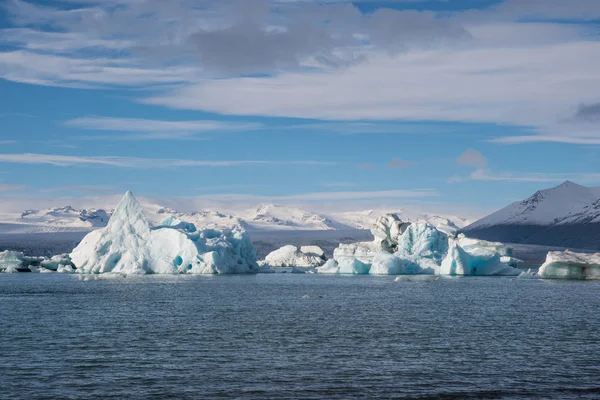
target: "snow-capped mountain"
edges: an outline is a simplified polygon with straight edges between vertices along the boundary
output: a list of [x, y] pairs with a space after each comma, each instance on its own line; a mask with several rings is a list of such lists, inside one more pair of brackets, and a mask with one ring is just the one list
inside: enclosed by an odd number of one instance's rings
[[483, 239], [515, 243], [521, 243], [595, 249], [600, 248], [600, 187], [586, 187], [567, 181], [556, 187], [539, 191], [523, 201], [516, 202], [462, 229], [467, 235]]
[[[453, 216], [447, 217], [434, 214], [412, 213], [405, 210], [361, 210], [353, 212], [344, 212], [323, 214], [294, 207], [272, 204], [262, 204], [255, 208], [234, 210], [227, 213], [215, 210], [208, 210], [186, 213], [156, 204], [144, 204], [146, 218], [156, 227], [167, 222], [172, 225], [173, 219], [193, 224], [197, 227], [217, 229], [229, 229], [238, 226], [250, 231], [305, 230], [349, 230], [358, 229], [367, 230], [371, 228], [379, 216], [391, 213], [398, 214], [402, 220], [411, 222], [425, 221], [435, 226], [445, 226], [453, 230], [461, 228], [469, 223], [465, 219]], [[67, 206], [43, 210], [27, 210], [20, 215], [0, 214], [0, 233], [68, 232], [83, 232], [103, 227], [107, 224], [112, 212], [98, 209], [84, 209], [80, 210]]]
[[356, 229], [370, 229], [379, 217], [386, 214], [396, 214], [402, 221], [411, 222], [426, 222], [435, 227], [442, 225], [457, 230], [463, 228], [471, 222], [464, 218], [456, 216], [440, 216], [436, 214], [421, 213], [417, 212], [412, 212], [408, 210], [385, 210], [368, 210], [336, 213], [331, 215], [331, 218], [345, 225], [350, 226]]
[[149, 212], [148, 218], [156, 225], [160, 225], [165, 219], [171, 216], [181, 221], [191, 223], [198, 227], [202, 227], [204, 229], [230, 229], [236, 226], [242, 227], [248, 230], [248, 224], [242, 219], [238, 217], [213, 210], [208, 210], [190, 213], [183, 213], [173, 209], [164, 207], [157, 207], [150, 207], [150, 209], [154, 208], [154, 212]]
[[255, 209], [248, 211], [246, 215], [246, 219], [250, 227], [254, 229], [292, 229], [315, 230], [325, 230], [348, 229], [352, 227], [341, 224], [323, 215], [318, 214], [292, 207], [270, 204], [261, 204]]
[[479, 229], [499, 225], [552, 225], [561, 220], [565, 220], [574, 215], [582, 213], [589, 206], [600, 198], [600, 187], [586, 187], [567, 181], [556, 187], [539, 191], [530, 197], [522, 201], [514, 203], [488, 216], [477, 221], [468, 227], [467, 230]]
[[87, 209], [79, 210], [75, 209], [69, 206], [64, 207], [47, 209], [43, 210], [25, 210], [15, 222], [16, 223], [24, 224], [53, 226], [57, 227], [79, 229], [92, 229], [106, 226], [110, 217], [112, 211], [93, 209], [85, 210]]

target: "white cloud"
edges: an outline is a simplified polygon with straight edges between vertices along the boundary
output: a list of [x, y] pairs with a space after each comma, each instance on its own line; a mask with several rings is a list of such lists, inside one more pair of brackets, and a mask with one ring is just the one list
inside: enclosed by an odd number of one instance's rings
[[[500, 143], [552, 141], [566, 143], [600, 143], [598, 128], [573, 121], [577, 105], [599, 103], [600, 80], [595, 67], [600, 64], [600, 44], [594, 24], [566, 24], [532, 21], [561, 18], [591, 21], [600, 17], [600, 2], [593, 0], [509, 0], [487, 9], [443, 14], [385, 9], [365, 14], [347, 1], [306, 1], [307, 5], [289, 1], [134, 0], [84, 1], [61, 9], [15, 0], [5, 4], [15, 28], [1, 30], [0, 76], [8, 80], [32, 84], [86, 88], [127, 87], [156, 89], [149, 98], [146, 91], [139, 95], [142, 102], [184, 109], [201, 110], [225, 114], [346, 120], [447, 121], [493, 123], [529, 127], [533, 135], [495, 139]], [[143, 131], [147, 137], [167, 137], [159, 132]], [[257, 73], [261, 77], [241, 78], [238, 74]], [[45, 26], [53, 26], [52, 32], [44, 31]]]
[[333, 165], [336, 163], [307, 160], [274, 161], [262, 160], [232, 160], [228, 161], [224, 160], [216, 161], [172, 159], [107, 156], [72, 156], [41, 154], [25, 153], [23, 154], [0, 154], [0, 163], [29, 164], [34, 164], [41, 165], [46, 164], [58, 166], [89, 165], [99, 165], [116, 167], [148, 169], [161, 168], [194, 167], [232, 167], [258, 165]]
[[244, 123], [209, 120], [185, 121], [174, 121], [126, 118], [96, 117], [83, 117], [74, 119], [65, 122], [66, 125], [77, 128], [89, 130], [123, 132], [127, 132], [131, 134], [110, 136], [115, 139], [182, 139], [189, 138], [199, 133], [203, 133], [251, 131], [261, 129], [264, 125], [257, 123]]
[[457, 162], [460, 164], [480, 168], [486, 168], [488, 161], [486, 157], [485, 157], [479, 152], [473, 149], [468, 149], [461, 155], [457, 158]]
[[[382, 55], [371, 58], [369, 63], [357, 65], [342, 71], [313, 73], [286, 73], [275, 77], [253, 78], [233, 78], [206, 82], [200, 85], [189, 85], [165, 94], [139, 100], [143, 102], [185, 109], [196, 109], [226, 114], [309, 118], [339, 120], [354, 120], [358, 119], [415, 121], [429, 120], [505, 124], [531, 127], [546, 132], [551, 132], [573, 113], [573, 106], [582, 102], [593, 102], [600, 90], [600, 79], [593, 66], [600, 64], [600, 42], [588, 41], [514, 48], [507, 47], [486, 49], [472, 48], [456, 51], [438, 51], [414, 52], [392, 57]], [[565, 136], [561, 131], [554, 136]]]

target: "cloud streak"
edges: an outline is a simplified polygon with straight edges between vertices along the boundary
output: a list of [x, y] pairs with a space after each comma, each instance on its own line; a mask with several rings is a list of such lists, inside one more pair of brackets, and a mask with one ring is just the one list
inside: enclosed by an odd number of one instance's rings
[[559, 173], [515, 172], [493, 172], [487, 169], [479, 168], [466, 177], [460, 177], [456, 176], [452, 177], [447, 181], [450, 183], [455, 183], [469, 181], [505, 182], [537, 182], [541, 183], [548, 182], [548, 183], [561, 182], [568, 180], [575, 181], [582, 183], [596, 183], [600, 182], [600, 173], [567, 173], [563, 174]]
[[28, 153], [20, 154], [0, 154], [0, 163], [27, 164], [40, 165], [69, 166], [79, 165], [86, 166], [103, 166], [145, 169], [167, 168], [190, 167], [230, 167], [272, 165], [318, 165], [322, 166], [335, 165], [335, 163], [309, 160], [290, 161], [244, 160], [216, 161], [151, 158], [108, 156], [72, 156]]
[[0, 184], [0, 192], [16, 191], [19, 190], [26, 188], [27, 187], [22, 185], [6, 184]]
[[341, 201], [358, 200], [375, 199], [420, 198], [435, 197], [439, 195], [437, 191], [425, 189], [417, 190], [394, 190], [372, 191], [345, 191], [323, 192], [303, 193], [284, 196], [261, 196], [242, 194], [220, 194], [200, 196], [200, 198], [205, 197], [217, 200], [228, 201], [281, 201], [285, 202], [292, 201], [305, 201], [309, 202], [316, 201]]

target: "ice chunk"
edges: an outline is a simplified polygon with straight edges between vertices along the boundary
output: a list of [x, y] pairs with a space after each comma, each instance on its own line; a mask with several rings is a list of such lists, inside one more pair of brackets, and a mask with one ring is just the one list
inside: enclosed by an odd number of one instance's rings
[[366, 264], [371, 264], [375, 254], [380, 251], [377, 244], [373, 242], [358, 242], [360, 243], [345, 244], [341, 244], [333, 251], [333, 258], [338, 261], [356, 259]]
[[466, 237], [463, 233], [458, 236], [458, 244], [464, 249], [468, 250], [471, 248], [485, 248], [493, 251], [498, 253], [502, 256], [507, 257], [512, 257], [512, 248], [508, 247], [502, 243], [498, 242], [491, 242], [483, 240], [471, 238]]
[[310, 256], [314, 256], [318, 257], [322, 259], [325, 259], [325, 252], [318, 246], [313, 246], [315, 245], [311, 246], [301, 246], [300, 251], [301, 252], [305, 254]]
[[118, 273], [127, 275], [152, 273], [161, 274], [183, 273], [198, 274], [253, 273], [257, 270], [255, 251], [244, 231], [236, 229], [229, 231], [207, 230], [194, 231], [163, 226], [152, 228], [145, 216], [142, 208], [131, 192], [127, 192], [119, 204], [106, 227], [89, 233], [69, 256], [80, 273]]
[[501, 262], [501, 254], [488, 247], [477, 247], [473, 245], [466, 248], [461, 247], [458, 242], [453, 242], [446, 257], [443, 261], [441, 267], [440, 274], [445, 275], [456, 275], [499, 276], [518, 276], [522, 271]]
[[355, 258], [349, 258], [338, 261], [333, 259], [328, 260], [323, 266], [316, 269], [318, 274], [350, 274], [354, 275], [361, 274], [368, 274], [370, 269], [370, 265], [360, 261]]
[[[378, 252], [374, 258], [369, 273], [373, 275], [394, 275], [417, 274], [435, 274], [438, 270], [438, 266], [428, 262], [424, 262], [416, 257], [412, 259], [403, 258], [395, 254], [391, 254], [383, 252]], [[416, 262], [421, 261], [421, 263]]]
[[335, 259], [330, 259], [322, 266], [317, 268], [317, 273], [322, 274], [338, 274], [339, 272], [339, 268], [338, 263]]
[[261, 264], [265, 266], [276, 267], [316, 267], [324, 264], [325, 260], [323, 251], [318, 246], [305, 246], [301, 248], [313, 252], [311, 253], [307, 253], [290, 244], [270, 253]]
[[0, 271], [8, 273], [14, 273], [19, 272], [20, 269], [24, 268], [24, 257], [23, 253], [14, 251], [10, 251], [6, 251], [0, 252]]
[[348, 260], [350, 259], [346, 259], [338, 262], [338, 274], [368, 274], [371, 266], [372, 265], [364, 263], [357, 259]]
[[424, 259], [426, 263], [431, 264], [431, 262], [439, 266], [442, 260], [448, 251], [448, 236], [427, 223], [417, 223], [409, 226], [403, 234], [398, 239], [397, 251], [396, 254], [400, 257], [414, 260], [420, 263], [420, 259]]
[[398, 237], [400, 237], [410, 224], [401, 221], [397, 215], [393, 214], [386, 214], [386, 215], [379, 217], [376, 221], [371, 231], [374, 237], [374, 241], [378, 248], [378, 250], [382, 250], [389, 253], [395, 252], [398, 244]]
[[71, 260], [69, 254], [58, 255], [54, 256], [49, 259], [45, 259], [40, 263], [41, 267], [42, 267], [48, 270], [54, 271], [58, 271], [59, 269], [63, 270], [67, 267], [75, 267]]
[[600, 279], [600, 253], [589, 254], [583, 253], [578, 253], [567, 250], [563, 252], [555, 251], [548, 253], [545, 262], [540, 268], [538, 273], [539, 277], [549, 279]]

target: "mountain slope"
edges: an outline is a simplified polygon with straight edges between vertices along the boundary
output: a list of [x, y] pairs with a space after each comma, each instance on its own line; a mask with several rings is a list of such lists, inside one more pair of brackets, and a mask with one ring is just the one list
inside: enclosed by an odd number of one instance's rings
[[600, 249], [600, 187], [586, 187], [567, 181], [554, 188], [539, 191], [523, 201], [514, 203], [466, 227], [462, 231], [468, 235], [476, 238], [513, 243], [520, 243], [593, 249]]
[[261, 204], [255, 209], [251, 210], [244, 216], [250, 227], [254, 229], [292, 229], [315, 230], [323, 230], [352, 229], [352, 228], [322, 215], [297, 208], [272, 204]]

